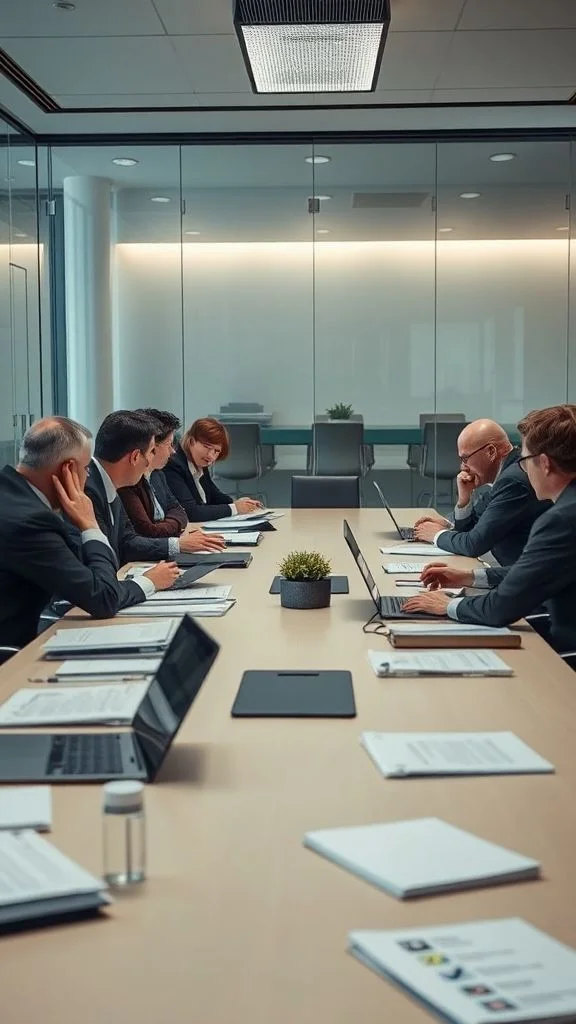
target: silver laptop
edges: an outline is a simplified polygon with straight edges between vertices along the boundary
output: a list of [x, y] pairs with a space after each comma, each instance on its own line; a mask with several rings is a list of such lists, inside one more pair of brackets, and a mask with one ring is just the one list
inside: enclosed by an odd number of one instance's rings
[[390, 517], [399, 535], [400, 539], [407, 541], [414, 541], [415, 539], [413, 527], [403, 527], [398, 524], [393, 514], [389, 503], [385, 497], [379, 485], [376, 481], [373, 481], [374, 486], [378, 494], [384, 508]]
[[377, 585], [360, 550], [357, 542], [347, 521], [343, 520], [344, 537], [366, 585], [379, 615], [384, 619], [430, 619], [425, 613], [407, 613], [402, 610], [408, 598], [381, 595]]

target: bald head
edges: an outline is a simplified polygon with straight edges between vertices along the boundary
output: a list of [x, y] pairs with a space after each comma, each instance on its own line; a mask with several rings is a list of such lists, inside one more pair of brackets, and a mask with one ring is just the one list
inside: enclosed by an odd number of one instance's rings
[[87, 442], [92, 436], [89, 430], [75, 421], [64, 417], [55, 416], [42, 419], [33, 424], [25, 434], [21, 444], [19, 455], [19, 467], [36, 471], [54, 470], [67, 460], [78, 457], [85, 447]]
[[464, 428], [459, 436], [458, 445], [462, 453], [470, 452], [486, 444], [492, 444], [500, 450], [509, 450], [511, 446], [508, 436], [501, 425], [489, 419], [479, 419], [469, 424]]

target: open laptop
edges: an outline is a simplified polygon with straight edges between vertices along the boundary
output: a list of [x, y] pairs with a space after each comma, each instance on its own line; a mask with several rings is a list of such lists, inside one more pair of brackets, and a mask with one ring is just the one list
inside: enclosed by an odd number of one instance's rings
[[356, 540], [347, 521], [343, 520], [344, 537], [363, 578], [378, 612], [383, 619], [431, 619], [424, 613], [404, 613], [403, 608], [408, 598], [403, 598], [392, 596], [382, 596], [363, 556]]
[[405, 541], [414, 541], [414, 527], [403, 527], [398, 524], [394, 516], [389, 503], [383, 493], [379, 485], [376, 481], [372, 481], [384, 508], [389, 515], [397, 531], [400, 538]]
[[121, 732], [44, 733], [0, 735], [0, 782], [91, 782], [122, 779], [139, 779], [150, 782], [154, 780], [174, 739], [219, 651], [219, 645], [190, 616], [185, 616], [176, 631], [157, 671], [136, 713], [131, 731]]

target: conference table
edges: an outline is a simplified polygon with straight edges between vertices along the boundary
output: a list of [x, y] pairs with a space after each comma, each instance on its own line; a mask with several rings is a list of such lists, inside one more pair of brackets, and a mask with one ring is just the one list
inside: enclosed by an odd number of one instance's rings
[[[201, 622], [221, 643], [221, 651], [190, 712], [155, 784], [147, 786], [148, 881], [122, 894], [99, 919], [5, 936], [0, 939], [1, 1024], [270, 1024], [420, 1024], [432, 1018], [427, 1011], [346, 953], [348, 931], [460, 922], [489, 917], [523, 917], [565, 943], [576, 947], [575, 674], [525, 625], [522, 649], [500, 652], [516, 673], [512, 678], [376, 679], [367, 661], [367, 650], [386, 648], [385, 637], [364, 635], [362, 626], [374, 609], [342, 537], [342, 518], [346, 515], [383, 592], [394, 593], [394, 577], [382, 572], [379, 546], [395, 541], [380, 510], [290, 510], [264, 538], [247, 570], [220, 570], [211, 578], [232, 585], [238, 602], [225, 617]], [[433, 815], [543, 862], [542, 880], [400, 902], [302, 847], [306, 830]], [[555, 775], [383, 780], [358, 742], [362, 730], [512, 730], [557, 767]], [[244, 668], [349, 669], [353, 675], [358, 714], [354, 720], [232, 719], [229, 712]], [[289, 611], [267, 592], [282, 555], [299, 548], [319, 550], [331, 559], [334, 573], [349, 575], [350, 595], [334, 596], [328, 610]], [[93, 873], [102, 872], [100, 785], [53, 786], [53, 842]], [[42, 636], [0, 670], [0, 696], [2, 700], [37, 672]], [[404, 510], [398, 516], [408, 524], [419, 512]]]

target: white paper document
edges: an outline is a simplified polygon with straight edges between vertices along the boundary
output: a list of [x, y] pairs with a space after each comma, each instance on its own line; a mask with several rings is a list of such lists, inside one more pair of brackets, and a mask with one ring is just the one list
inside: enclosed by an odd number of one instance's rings
[[541, 867], [538, 861], [489, 842], [437, 818], [423, 818], [382, 824], [328, 829], [306, 833], [304, 844], [333, 862], [398, 898], [407, 898], [501, 883], [536, 878]]
[[159, 616], [182, 616], [189, 614], [193, 617], [222, 617], [235, 603], [235, 599], [225, 601], [185, 602], [159, 602], [136, 605], [129, 608], [121, 609], [117, 612], [117, 617], [130, 616], [155, 618]]
[[[64, 629], [60, 629], [43, 644], [44, 655], [70, 654], [87, 656], [88, 652], [130, 648], [138, 652], [147, 648], [160, 649], [167, 647], [178, 624], [177, 620], [148, 623], [144, 626], [138, 624]], [[134, 606], [133, 608], [121, 610], [133, 613], [135, 609], [142, 606]]]
[[487, 649], [477, 649], [471, 650], [459, 649], [457, 650], [411, 651], [380, 651], [370, 650], [367, 656], [376, 675], [383, 678], [388, 677], [406, 676], [411, 677], [431, 675], [436, 676], [454, 675], [459, 676], [512, 676], [513, 670], [494, 652]]
[[425, 562], [404, 561], [402, 562], [392, 562], [383, 565], [383, 568], [386, 573], [393, 574], [400, 574], [404, 573], [408, 574], [415, 573], [420, 574], [429, 563]]
[[510, 918], [382, 931], [354, 931], [349, 934], [349, 951], [366, 966], [411, 993], [445, 1020], [461, 1024], [529, 1024], [546, 1021], [551, 1024], [576, 1021], [576, 952], [522, 919]]
[[84, 870], [33, 831], [0, 833], [0, 907], [74, 894], [96, 893], [106, 888], [104, 883]]
[[[135, 658], [109, 659], [104, 658], [89, 660], [67, 660], [55, 670], [53, 678], [60, 682], [76, 682], [80, 680], [93, 681], [97, 679], [125, 681], [136, 681], [125, 677], [150, 677], [156, 672], [161, 663], [161, 658], [157, 656]], [[30, 679], [28, 682], [41, 681], [45, 679]]]
[[31, 786], [29, 787], [6, 787], [0, 788], [0, 830], [33, 829], [39, 831], [46, 831], [51, 828], [52, 820], [52, 799], [50, 786]]
[[225, 518], [224, 522], [220, 521], [212, 521], [203, 525], [203, 529], [216, 529], [215, 522], [219, 522], [226, 527], [237, 523], [241, 524], [256, 525], [257, 522], [268, 521], [282, 517], [286, 514], [284, 513], [269, 509], [260, 509], [254, 512], [234, 515]]
[[0, 727], [19, 727], [78, 724], [130, 724], [149, 686], [148, 681], [94, 686], [63, 687], [53, 686], [40, 689], [22, 689], [13, 694], [0, 708]]
[[404, 543], [390, 547], [380, 547], [381, 553], [387, 555], [391, 554], [396, 555], [409, 555], [426, 556], [432, 558], [439, 556], [444, 557], [449, 557], [454, 556], [455, 552], [445, 551], [431, 544], [422, 544], [411, 542]]
[[361, 743], [375, 765], [385, 777], [514, 774], [551, 773], [555, 770], [553, 765], [538, 754], [513, 733], [508, 731], [494, 732], [466, 732], [390, 733], [366, 731], [361, 734]]
[[173, 590], [169, 590], [157, 591], [147, 598], [147, 602], [152, 604], [161, 603], [169, 603], [173, 602], [182, 604], [187, 603], [214, 601], [224, 601], [229, 599], [232, 592], [232, 586], [218, 585], [216, 584], [201, 586], [195, 584], [188, 588]]

